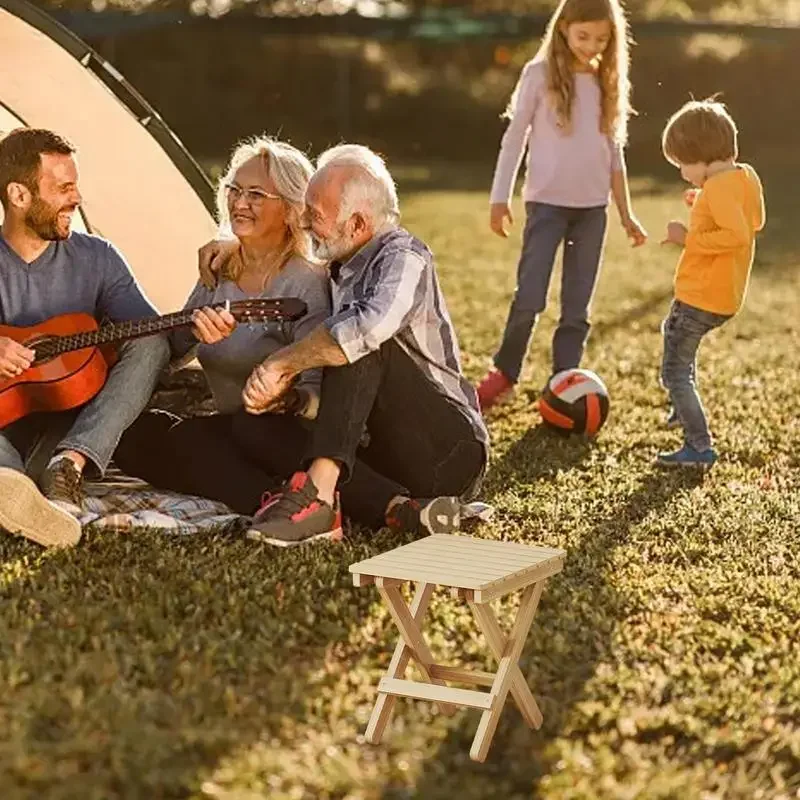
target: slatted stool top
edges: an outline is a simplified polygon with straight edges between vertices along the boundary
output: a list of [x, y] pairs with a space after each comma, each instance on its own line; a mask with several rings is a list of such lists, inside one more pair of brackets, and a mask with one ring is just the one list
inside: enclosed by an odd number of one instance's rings
[[354, 575], [367, 576], [428, 583], [472, 591], [475, 603], [484, 603], [561, 571], [566, 553], [562, 550], [465, 536], [435, 534], [351, 565], [349, 569]]

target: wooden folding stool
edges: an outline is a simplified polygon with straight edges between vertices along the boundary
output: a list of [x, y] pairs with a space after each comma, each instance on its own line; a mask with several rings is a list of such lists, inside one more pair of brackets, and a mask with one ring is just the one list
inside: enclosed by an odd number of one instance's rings
[[[433, 535], [349, 566], [356, 586], [376, 585], [401, 634], [385, 677], [379, 683], [377, 700], [367, 728], [366, 740], [378, 744], [392, 714], [395, 698], [399, 696], [436, 701], [443, 713], [452, 714], [459, 705], [480, 709], [482, 714], [469, 755], [474, 760], [484, 762], [509, 691], [529, 727], [538, 729], [542, 723], [542, 715], [520, 669], [518, 662], [547, 578], [560, 571], [566, 554], [561, 550], [454, 535]], [[448, 587], [453, 598], [466, 600], [499, 665], [496, 674], [436, 664], [423, 636], [421, 626], [436, 584]], [[504, 635], [488, 603], [516, 590], [522, 590], [520, 609], [509, 636]], [[410, 608], [404, 600], [399, 587], [406, 581], [415, 582], [416, 590]], [[410, 659], [416, 663], [425, 682], [407, 680], [403, 677]], [[446, 681], [492, 687], [489, 692], [448, 687]]]

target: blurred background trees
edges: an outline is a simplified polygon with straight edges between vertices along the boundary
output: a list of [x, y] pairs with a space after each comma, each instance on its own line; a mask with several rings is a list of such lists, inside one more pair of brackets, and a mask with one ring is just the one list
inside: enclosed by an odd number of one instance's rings
[[[233, 10], [240, 10], [263, 15], [338, 13], [354, 10], [367, 16], [394, 15], [427, 11], [434, 9], [461, 10], [471, 13], [549, 14], [554, 4], [548, 0], [38, 0], [37, 4], [47, 8], [102, 11], [107, 10], [140, 11], [186, 10], [199, 15], [219, 16]], [[626, 0], [630, 15], [636, 18], [708, 19], [754, 23], [800, 23], [800, 0]]]
[[[433, 164], [438, 160], [471, 164], [463, 173], [480, 185], [488, 182], [505, 122], [500, 117], [524, 61], [534, 54], [553, 0], [114, 0], [35, 0], [114, 64], [153, 105], [196, 157], [214, 171], [238, 139], [260, 132], [281, 136], [313, 154], [344, 140], [357, 140], [379, 149], [393, 161]], [[629, 162], [632, 172], [672, 174], [660, 154], [659, 137], [664, 121], [686, 99], [720, 93], [740, 123], [743, 157], [779, 161], [794, 154], [800, 113], [789, 79], [800, 67], [800, 16], [800, 0], [628, 0], [634, 37], [632, 78], [637, 115], [630, 128]]]

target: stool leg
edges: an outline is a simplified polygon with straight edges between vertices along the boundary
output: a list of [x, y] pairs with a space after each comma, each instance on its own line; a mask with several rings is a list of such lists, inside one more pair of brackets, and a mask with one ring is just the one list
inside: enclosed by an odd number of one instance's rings
[[[519, 665], [515, 664], [512, 668], [513, 675], [510, 690], [514, 700], [528, 726], [534, 729], [540, 728], [543, 722], [543, 716], [529, 688]], [[488, 604], [479, 604], [468, 602], [476, 620], [479, 628], [483, 633], [496, 659], [500, 661], [507, 645], [507, 639], [494, 617]]]
[[483, 712], [470, 751], [470, 758], [481, 763], [485, 760], [501, 714], [515, 675], [514, 667], [518, 667], [518, 662], [529, 630], [533, 621], [544, 586], [544, 581], [540, 581], [527, 587], [523, 594], [519, 612], [507, 641], [490, 693], [494, 701], [491, 708]]
[[[425, 681], [431, 684], [446, 687], [446, 682], [431, 675], [429, 668], [434, 662], [433, 656], [429, 649], [419, 626], [419, 621], [414, 618], [405, 602], [399, 589], [395, 584], [385, 585], [383, 579], [377, 578], [376, 583], [379, 592], [389, 608], [391, 614]], [[437, 702], [440, 712], [448, 716], [455, 714], [458, 708], [449, 703]]]
[[[379, 743], [392, 714], [397, 696], [379, 692], [365, 735], [366, 740], [374, 745]], [[396, 646], [386, 674], [390, 678], [402, 678], [405, 673], [412, 652], [401, 636]], [[410, 609], [414, 621], [418, 623], [423, 619], [427, 611], [434, 588], [434, 584], [418, 583]]]

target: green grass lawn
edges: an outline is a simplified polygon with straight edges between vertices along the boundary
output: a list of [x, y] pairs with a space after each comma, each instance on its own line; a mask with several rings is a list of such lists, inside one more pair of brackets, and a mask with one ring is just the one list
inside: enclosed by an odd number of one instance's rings
[[[763, 240], [745, 312], [708, 340], [700, 360], [703, 391], [722, 460], [707, 477], [656, 472], [651, 464], [657, 450], [677, 444], [678, 436], [661, 428], [667, 407], [657, 381], [661, 341], [658, 326], [668, 307], [675, 254], [657, 246], [665, 221], [683, 213], [678, 186], [636, 183], [636, 208], [655, 242], [633, 253], [619, 232], [615, 214], [594, 310], [595, 325], [585, 364], [605, 377], [613, 399], [610, 420], [595, 442], [561, 439], [541, 429], [532, 397], [546, 375], [557, 297], [540, 325], [517, 398], [490, 420], [495, 450], [485, 498], [497, 506], [497, 516], [479, 535], [567, 549], [565, 570], [549, 582], [521, 663], [545, 716], [544, 727], [532, 733], [509, 704], [485, 765], [472, 764], [467, 753], [480, 714], [467, 710], [445, 719], [425, 702], [401, 701], [381, 747], [365, 745], [362, 736], [396, 634], [374, 588], [353, 589], [346, 566], [408, 540], [356, 533], [342, 546], [321, 545], [290, 552], [218, 537], [89, 534], [72, 553], [43, 553], [31, 543], [0, 537], [0, 798], [201, 798], [498, 800], [508, 798], [800, 798], [800, 562], [798, 558], [800, 507], [800, 337], [797, 320], [800, 273], [790, 184], [768, 181], [770, 228]], [[482, 376], [502, 329], [513, 284], [519, 238], [504, 243], [487, 232], [486, 191], [436, 191], [423, 188], [404, 193], [405, 223], [433, 247], [471, 379]], [[465, 610], [441, 594], [433, 600], [428, 639], [440, 662], [461, 654], [464, 629], [468, 666], [495, 669]]]

